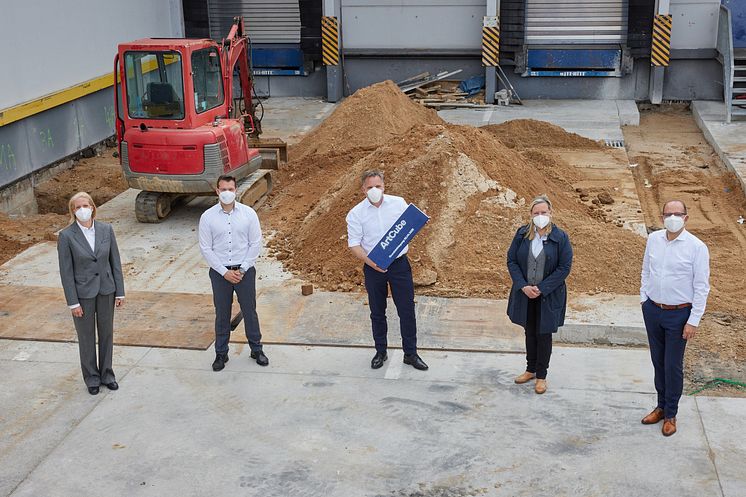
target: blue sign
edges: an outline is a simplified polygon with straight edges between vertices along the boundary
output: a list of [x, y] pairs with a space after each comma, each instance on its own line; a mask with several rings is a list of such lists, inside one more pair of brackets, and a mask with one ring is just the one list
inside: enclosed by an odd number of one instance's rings
[[394, 260], [400, 255], [404, 248], [428, 221], [430, 218], [413, 204], [410, 204], [405, 211], [371, 251], [368, 256], [377, 266], [383, 269], [387, 269]]

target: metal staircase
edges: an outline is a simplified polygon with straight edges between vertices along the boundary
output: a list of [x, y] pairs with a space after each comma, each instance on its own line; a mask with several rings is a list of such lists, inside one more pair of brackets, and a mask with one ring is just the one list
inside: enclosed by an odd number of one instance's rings
[[730, 87], [725, 89], [730, 91], [731, 95], [730, 108], [730, 116], [746, 116], [746, 49], [742, 48], [738, 48], [733, 50], [732, 67], [732, 73], [733, 75]]
[[733, 17], [731, 11], [728, 7], [721, 5], [719, 14], [717, 40], [717, 58], [723, 67], [724, 100], [726, 113], [726, 122], [730, 123], [734, 116], [739, 117], [746, 116], [746, 48], [734, 48], [733, 35]]

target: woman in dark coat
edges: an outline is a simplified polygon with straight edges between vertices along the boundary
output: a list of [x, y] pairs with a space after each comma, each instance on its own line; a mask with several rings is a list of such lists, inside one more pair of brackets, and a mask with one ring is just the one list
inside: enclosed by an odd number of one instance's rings
[[548, 197], [540, 196], [531, 202], [529, 223], [519, 228], [516, 233], [507, 254], [507, 266], [512, 279], [512, 286], [509, 298], [507, 313], [512, 322], [523, 327], [525, 331], [527, 368], [524, 373], [515, 378], [515, 383], [522, 384], [536, 378], [535, 392], [542, 395], [547, 389], [546, 378], [552, 347], [552, 336], [564, 322], [566, 308], [567, 292], [565, 281], [570, 272], [573, 254], [568, 235], [551, 222], [552, 207]]

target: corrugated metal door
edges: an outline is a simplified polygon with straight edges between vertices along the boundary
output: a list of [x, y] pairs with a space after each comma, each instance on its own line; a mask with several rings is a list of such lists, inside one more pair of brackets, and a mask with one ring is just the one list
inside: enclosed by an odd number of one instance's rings
[[526, 17], [526, 45], [582, 44], [617, 44], [626, 43], [628, 19], [628, 0], [527, 0]]
[[299, 43], [301, 29], [300, 10], [298, 0], [208, 0], [208, 7], [210, 34], [211, 38], [218, 40], [222, 39], [228, 34], [234, 16], [243, 16], [252, 43]]

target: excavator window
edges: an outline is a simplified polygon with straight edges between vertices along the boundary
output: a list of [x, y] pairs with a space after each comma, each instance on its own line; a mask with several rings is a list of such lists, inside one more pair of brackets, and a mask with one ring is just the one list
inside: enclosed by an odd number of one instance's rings
[[172, 119], [176, 120], [184, 118], [184, 97], [181, 55], [177, 52], [151, 52], [134, 51], [125, 53], [126, 88], [127, 110], [131, 118], [148, 119]]
[[194, 91], [196, 112], [201, 113], [219, 106], [224, 103], [224, 95], [220, 57], [216, 48], [207, 48], [194, 51], [191, 56], [192, 72]]

